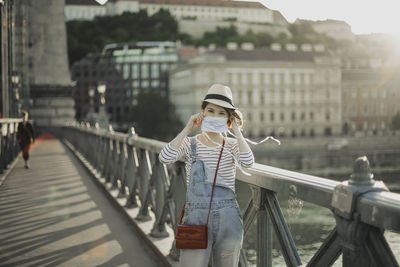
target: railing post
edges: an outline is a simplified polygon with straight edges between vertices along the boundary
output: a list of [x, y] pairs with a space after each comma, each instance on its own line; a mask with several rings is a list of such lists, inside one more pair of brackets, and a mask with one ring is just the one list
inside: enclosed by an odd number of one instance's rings
[[139, 192], [139, 196], [141, 203], [141, 207], [137, 216], [135, 220], [143, 221], [147, 221], [151, 220], [151, 216], [149, 214], [149, 205], [151, 197], [150, 194], [151, 194], [150, 183], [152, 172], [151, 164], [149, 155], [149, 151], [145, 149], [141, 149], [140, 156], [139, 171], [138, 184]]
[[132, 146], [129, 143], [128, 152], [128, 162], [126, 178], [127, 182], [126, 182], [129, 192], [129, 197], [128, 197], [126, 202], [125, 207], [130, 208], [134, 208], [138, 206], [136, 198], [136, 189], [138, 174], [139, 163], [139, 159], [136, 148]]
[[358, 198], [363, 194], [375, 191], [388, 191], [383, 182], [374, 180], [370, 169], [370, 165], [366, 156], [358, 158], [355, 162], [353, 173], [350, 180], [336, 186], [332, 198], [332, 209], [335, 215], [337, 226], [337, 231], [341, 241], [343, 256], [343, 267], [375, 267], [386, 266], [384, 267], [398, 266], [393, 254], [383, 235], [383, 230], [361, 222], [360, 215], [356, 209]]
[[126, 197], [126, 180], [125, 178], [126, 174], [127, 158], [128, 160], [127, 154], [126, 139], [124, 142], [120, 142], [120, 160], [119, 173], [118, 177], [120, 182], [120, 187], [119, 191], [118, 198], [122, 198]]
[[169, 235], [165, 227], [165, 222], [168, 209], [166, 195], [168, 188], [168, 174], [166, 169], [164, 165], [159, 161], [157, 156], [158, 154], [153, 154], [157, 158], [153, 166], [152, 184], [154, 189], [155, 189], [155, 193], [153, 203], [153, 208], [156, 219], [152, 230], [150, 235], [157, 238], [168, 237]]
[[[172, 172], [170, 176], [170, 184], [167, 195], [168, 200], [169, 204], [169, 211], [171, 218], [171, 225], [175, 233], [176, 229], [177, 221], [179, 215], [184, 205], [186, 198], [186, 191], [187, 181], [186, 183], [187, 175], [185, 169], [184, 163], [179, 162], [174, 165]], [[174, 239], [169, 254], [170, 257], [178, 262], [180, 255], [180, 250], [176, 248], [175, 241]]]
[[261, 188], [252, 187], [254, 204], [255, 204], [257, 211], [257, 267], [272, 267], [272, 226], [269, 218], [267, 214], [264, 206], [266, 198], [266, 190]]

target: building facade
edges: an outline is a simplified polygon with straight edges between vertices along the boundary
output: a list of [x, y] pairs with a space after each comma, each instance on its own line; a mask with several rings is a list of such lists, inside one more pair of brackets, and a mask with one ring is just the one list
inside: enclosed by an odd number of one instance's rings
[[[106, 46], [100, 55], [93, 57], [87, 57], [73, 65], [71, 70], [72, 76], [72, 80], [76, 81], [76, 89], [74, 94], [74, 98], [76, 103], [76, 116], [78, 120], [84, 120], [90, 108], [89, 89], [92, 87], [96, 88], [99, 82], [106, 82], [106, 109], [111, 121], [116, 128], [123, 128], [125, 119], [133, 106], [137, 104], [137, 95], [143, 91], [155, 91], [167, 97], [169, 84], [168, 77], [168, 71], [178, 62], [178, 54], [176, 45], [172, 42], [138, 42], [134, 44], [114, 44]], [[99, 108], [99, 97], [96, 94], [94, 102], [96, 112]]]
[[191, 115], [199, 112], [201, 101], [210, 85], [214, 83], [220, 83], [228, 85], [232, 90], [235, 104], [244, 114], [246, 135], [254, 137], [262, 137], [267, 135], [284, 136], [294, 136], [336, 135], [341, 133], [341, 79], [340, 60], [324, 50], [322, 46], [303, 45], [299, 48], [292, 43], [283, 48], [279, 44], [274, 44], [269, 48], [255, 48], [250, 44], [243, 44], [241, 48], [234, 44], [228, 44], [229, 48], [214, 50], [190, 59], [186, 64], [173, 70], [170, 75], [170, 100], [176, 105], [176, 109], [182, 121], [187, 121]]
[[299, 20], [295, 21], [298, 22], [306, 22], [310, 23], [313, 29], [317, 32], [321, 34], [324, 34], [334, 39], [350, 41], [350, 42], [354, 42], [356, 38], [351, 29], [350, 25], [344, 21], [343, 21], [329, 19], [327, 20], [320, 21], [322, 20], [315, 21]]
[[342, 72], [343, 120], [345, 132], [352, 134], [359, 132], [370, 134], [384, 134], [391, 130], [391, 125], [392, 119], [400, 110], [400, 69], [398, 65], [396, 66], [382, 66], [374, 68], [344, 68]]
[[94, 17], [98, 16], [102, 16], [106, 15], [106, 9], [104, 5], [102, 5], [95, 0], [66, 0], [65, 3], [65, 17], [66, 21], [75, 20], [90, 20], [94, 19]]
[[105, 5], [93, 4], [94, 0], [87, 0], [79, 2], [78, 0], [68, 0], [66, 8], [66, 20], [77, 19], [84, 19], [89, 20], [93, 19], [94, 15], [119, 15], [125, 12], [137, 12], [142, 9], [147, 11], [150, 16], [162, 9], [166, 9], [177, 19], [180, 28], [180, 32], [187, 33], [197, 38], [202, 36], [205, 31], [214, 31], [218, 26], [223, 27], [227, 27], [231, 25], [235, 25], [240, 33], [244, 33], [249, 30], [256, 32], [268, 32], [273, 35], [277, 35], [282, 32], [290, 36], [290, 33], [287, 28], [289, 24], [279, 11], [269, 9], [258, 2], [244, 1], [204, 0], [109, 0]]

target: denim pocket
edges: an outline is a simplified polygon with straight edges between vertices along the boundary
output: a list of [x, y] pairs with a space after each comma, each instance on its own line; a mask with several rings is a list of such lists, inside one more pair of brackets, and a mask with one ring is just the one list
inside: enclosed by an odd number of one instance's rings
[[185, 210], [185, 214], [182, 221], [182, 224], [189, 225], [204, 225], [206, 222], [207, 218], [208, 210], [204, 209], [200, 209], [190, 208], [189, 209]]

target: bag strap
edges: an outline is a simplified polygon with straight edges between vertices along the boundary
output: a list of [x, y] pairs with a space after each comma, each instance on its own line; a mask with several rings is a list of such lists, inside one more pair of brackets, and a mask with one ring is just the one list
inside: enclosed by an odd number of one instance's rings
[[[224, 149], [225, 141], [225, 137], [223, 140], [222, 146], [219, 157], [217, 164], [215, 175], [214, 179], [213, 184], [212, 192], [210, 202], [208, 214], [207, 221], [206, 225], [208, 225], [209, 219], [212, 203], [215, 186], [216, 182], [217, 174], [219, 168], [219, 164], [221, 159], [223, 150]], [[184, 213], [185, 205], [186, 207], [186, 202], [185, 202], [179, 217], [178, 223], [176, 224], [181, 224]]]

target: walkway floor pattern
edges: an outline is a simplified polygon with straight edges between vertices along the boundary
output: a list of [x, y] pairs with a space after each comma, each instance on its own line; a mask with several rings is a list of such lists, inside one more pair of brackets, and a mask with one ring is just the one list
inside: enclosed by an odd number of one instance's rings
[[56, 138], [37, 141], [31, 152], [31, 169], [24, 169], [21, 157], [0, 189], [0, 266], [137, 266], [144, 267], [159, 266], [153, 253], [138, 236], [123, 216], [117, 211], [94, 183], [73, 155]]

